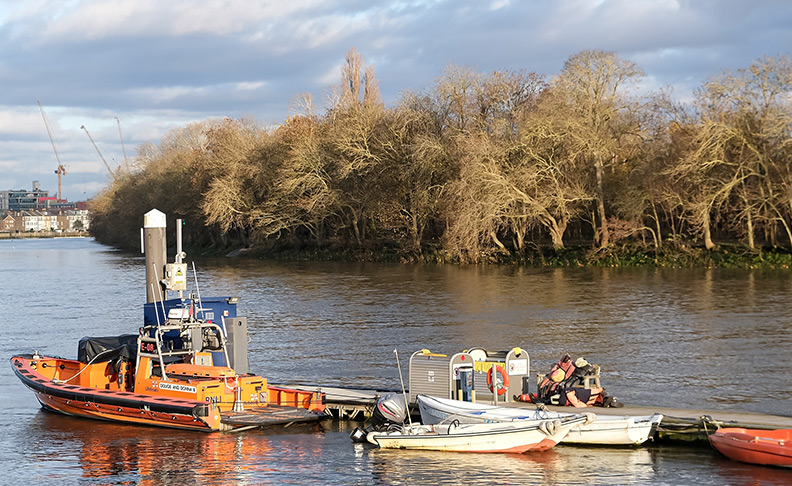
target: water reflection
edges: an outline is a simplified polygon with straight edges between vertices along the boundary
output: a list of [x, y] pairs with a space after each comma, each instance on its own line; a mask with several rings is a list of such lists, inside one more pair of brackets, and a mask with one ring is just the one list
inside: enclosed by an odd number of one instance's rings
[[418, 451], [382, 450], [374, 449], [369, 452], [369, 461], [376, 478], [383, 484], [416, 484], [436, 481], [443, 484], [595, 484], [598, 478], [607, 477], [612, 484], [640, 484], [654, 476], [652, 456], [648, 449], [589, 449], [565, 447], [557, 447], [548, 451], [522, 454], [473, 454]]
[[732, 461], [724, 457], [718, 457], [714, 464], [716, 472], [716, 477], [724, 484], [728, 484], [738, 486], [787, 486], [792, 484], [792, 470], [781, 468], [757, 466]]
[[68, 417], [48, 412], [40, 411], [32, 426], [36, 440], [30, 447], [30, 452], [39, 464], [38, 473], [42, 480], [60, 481], [66, 485], [76, 476], [92, 480], [90, 484], [135, 484], [142, 485], [191, 484], [229, 485], [246, 484], [278, 484], [277, 479], [267, 480], [268, 476], [300, 475], [300, 465], [320, 463], [319, 457], [324, 454], [320, 444], [323, 431], [317, 424], [297, 426], [291, 430], [276, 428], [239, 434], [209, 434], [149, 427], [122, 425]]
[[347, 422], [327, 422], [321, 426], [310, 424], [291, 430], [279, 428], [235, 434], [208, 434], [156, 428], [121, 425], [67, 417], [39, 411], [29, 425], [28, 431], [33, 440], [26, 443], [26, 457], [35, 464], [37, 484], [91, 484], [156, 486], [174, 484], [219, 485], [257, 484], [428, 484], [514, 485], [529, 484], [549, 485], [562, 484], [790, 484], [792, 471], [746, 465], [729, 461], [706, 447], [654, 445], [638, 448], [578, 447], [560, 446], [545, 452], [521, 454], [473, 454], [424, 451], [383, 450], [350, 442], [348, 435], [354, 425]]
[[[792, 389], [790, 320], [792, 272], [704, 269], [550, 269], [289, 262], [213, 259], [197, 262], [202, 295], [240, 295], [240, 314], [249, 316], [251, 369], [277, 382], [400, 388], [393, 348], [404, 358], [423, 347], [444, 353], [479, 346], [491, 349], [525, 348], [531, 355], [532, 372], [544, 371], [566, 351], [602, 365], [604, 387], [625, 402], [695, 408], [716, 408], [790, 414], [792, 398], [778, 391]], [[6, 477], [37, 484], [422, 484], [426, 483], [509, 484], [792, 484], [792, 472], [730, 462], [707, 447], [657, 446], [629, 449], [558, 447], [546, 453], [511, 456], [382, 451], [350, 443], [348, 435], [354, 424], [331, 422], [319, 428], [208, 435], [152, 428], [116, 425], [46, 414], [7, 366], [0, 368], [0, 398], [4, 399], [7, 420], [0, 425], [5, 440], [0, 447]], [[121, 334], [136, 330], [142, 318], [144, 272], [141, 257], [112, 251], [89, 240], [0, 242], [0, 290], [7, 319], [0, 354], [41, 351], [74, 358], [80, 337]]]

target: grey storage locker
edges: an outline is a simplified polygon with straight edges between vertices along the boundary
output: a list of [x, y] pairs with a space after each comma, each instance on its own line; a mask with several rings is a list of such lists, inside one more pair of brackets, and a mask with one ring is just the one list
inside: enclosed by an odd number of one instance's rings
[[412, 354], [409, 364], [409, 401], [414, 404], [418, 393], [442, 398], [455, 399], [461, 399], [468, 395], [461, 389], [465, 384], [464, 376], [471, 376], [469, 384], [471, 391], [474, 385], [472, 380], [473, 362], [471, 355], [465, 352], [449, 355], [433, 353], [425, 349]]

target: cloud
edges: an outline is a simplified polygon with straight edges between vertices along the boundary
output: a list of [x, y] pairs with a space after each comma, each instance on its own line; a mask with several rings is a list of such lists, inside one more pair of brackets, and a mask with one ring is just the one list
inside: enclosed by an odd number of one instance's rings
[[232, 35], [261, 26], [270, 26], [299, 17], [300, 12], [319, 12], [326, 3], [316, 0], [293, 0], [289, 2], [269, 1], [256, 2], [215, 0], [206, 0], [198, 2], [187, 0], [176, 0], [165, 2], [157, 0], [118, 0], [111, 2], [97, 0], [64, 2], [59, 0], [49, 1], [23, 2], [6, 16], [6, 21], [22, 27], [29, 26], [41, 31], [38, 41], [45, 44], [56, 42], [70, 42], [118, 37], [134, 37], [154, 34], [158, 36], [175, 37], [202, 34], [221, 37]]
[[30, 0], [0, 3], [0, 151], [0, 189], [29, 187], [31, 179], [40, 178], [43, 187], [55, 188], [54, 157], [36, 102], [41, 99], [71, 170], [63, 181], [76, 180], [71, 198], [83, 197], [77, 187], [94, 188], [106, 182], [102, 163], [80, 125], [86, 125], [109, 161], [123, 159], [116, 117], [120, 119], [129, 156], [140, 143], [156, 142], [171, 129], [208, 118], [252, 116], [266, 124], [284, 121], [296, 96], [310, 92], [318, 106], [338, 83], [345, 53], [353, 46], [373, 66], [386, 103], [394, 103], [402, 91], [428, 89], [447, 65], [457, 64], [485, 72], [523, 69], [549, 75], [559, 72], [568, 56], [585, 49], [607, 49], [639, 64], [648, 74], [643, 84], [647, 89], [671, 84], [683, 97], [720, 70], [744, 67], [759, 56], [785, 53], [792, 43], [792, 4], [781, 0], [558, 0], [551, 2], [521, 2], [505, 0], [404, 0], [400, 1], [336, 0], [249, 1], [233, 0], [117, 0]]

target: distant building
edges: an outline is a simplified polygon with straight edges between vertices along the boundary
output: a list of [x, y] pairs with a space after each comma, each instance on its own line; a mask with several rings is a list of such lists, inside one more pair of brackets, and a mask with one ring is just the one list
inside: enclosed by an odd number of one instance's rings
[[24, 211], [22, 218], [25, 229], [25, 231], [35, 232], [46, 231], [54, 231], [58, 229], [57, 224], [57, 215], [52, 215], [42, 211]]
[[7, 211], [53, 210], [67, 211], [68, 210], [87, 210], [87, 201], [71, 202], [64, 199], [59, 200], [55, 197], [50, 197], [47, 190], [41, 190], [39, 181], [33, 181], [32, 190], [10, 190], [0, 191], [0, 213]]
[[32, 210], [46, 208], [55, 201], [55, 198], [50, 198], [48, 192], [40, 189], [39, 181], [33, 181], [33, 185], [32, 190], [12, 190], [0, 191], [0, 211], [17, 211]]
[[87, 210], [58, 210], [42, 211], [33, 210], [29, 211], [7, 211], [0, 215], [0, 231], [15, 233], [26, 232], [60, 232], [65, 233], [87, 231], [90, 226], [90, 216]]
[[59, 222], [63, 221], [63, 224], [58, 227], [64, 232], [81, 231], [87, 231], [90, 226], [90, 217], [87, 209], [79, 209], [75, 210], [59, 211]]
[[[5, 232], [17, 232], [16, 222], [17, 220], [10, 213], [6, 213], [2, 221], [2, 226], [1, 230]], [[19, 221], [21, 222], [21, 218]]]

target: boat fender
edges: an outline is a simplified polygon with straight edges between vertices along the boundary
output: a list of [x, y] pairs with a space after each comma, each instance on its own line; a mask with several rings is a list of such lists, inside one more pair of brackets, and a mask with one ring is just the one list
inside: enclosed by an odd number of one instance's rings
[[492, 368], [488, 371], [486, 379], [487, 385], [489, 388], [490, 392], [495, 393], [495, 385], [498, 385], [497, 395], [505, 395], [509, 386], [509, 377], [504, 368], [499, 365], [495, 365], [495, 372], [500, 375], [500, 380], [499, 380], [502, 384], [502, 386], [494, 382], [493, 377], [493, 373]]
[[597, 417], [596, 414], [592, 413], [588, 412], [590, 413], [584, 413], [585, 417], [586, 415], [586, 420], [584, 424], [584, 425], [588, 425], [595, 421]]
[[558, 431], [561, 425], [560, 420], [548, 420], [541, 422], [540, 427], [539, 427], [542, 432], [549, 436], [555, 435]]

